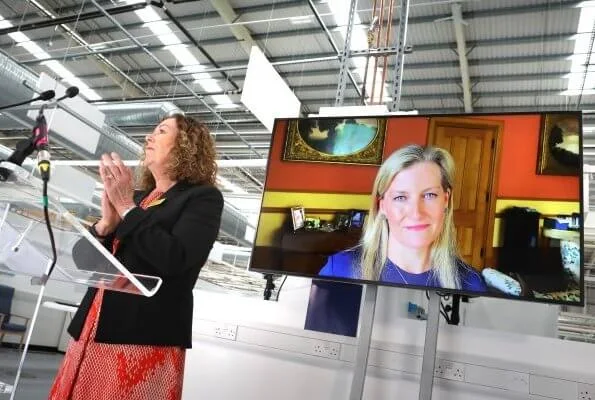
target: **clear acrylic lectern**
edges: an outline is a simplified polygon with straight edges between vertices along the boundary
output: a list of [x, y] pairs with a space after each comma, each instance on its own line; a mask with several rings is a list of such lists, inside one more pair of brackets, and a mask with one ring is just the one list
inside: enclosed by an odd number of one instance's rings
[[22, 275], [30, 277], [30, 284], [40, 288], [33, 317], [31, 318], [24, 349], [12, 392], [14, 396], [47, 281], [53, 280], [150, 297], [157, 292], [162, 282], [159, 277], [133, 274], [114, 257], [111, 252], [90, 234], [87, 228], [64, 207], [60, 200], [69, 197], [67, 193], [49, 182], [47, 193], [47, 209], [53, 235], [56, 253], [56, 263], [50, 274], [50, 269], [54, 259], [51, 243], [44, 212], [43, 181], [19, 166], [6, 162], [0, 162], [3, 174], [7, 179], [0, 182], [0, 273], [11, 275]]
[[[32, 284], [39, 284], [44, 280], [53, 259], [52, 249], [44, 215], [42, 199], [42, 181], [20, 167], [3, 161], [0, 166], [11, 171], [8, 181], [0, 182], [0, 271], [13, 274], [30, 276]], [[161, 278], [131, 273], [98, 241], [89, 233], [87, 228], [65, 209], [60, 200], [65, 194], [50, 185], [48, 192], [48, 210], [57, 253], [57, 263], [48, 279], [70, 282], [87, 286], [127, 292], [151, 297], [156, 293], [161, 284]]]

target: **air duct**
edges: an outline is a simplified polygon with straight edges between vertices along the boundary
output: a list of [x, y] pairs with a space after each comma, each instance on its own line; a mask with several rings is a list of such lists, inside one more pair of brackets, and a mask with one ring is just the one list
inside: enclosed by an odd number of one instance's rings
[[[49, 130], [53, 140], [60, 145], [69, 149], [83, 158], [96, 159], [105, 152], [114, 151], [118, 152], [124, 157], [129, 159], [138, 156], [142, 148], [138, 143], [130, 138], [121, 131], [111, 126], [105, 124], [100, 127], [86, 121], [87, 125], [100, 133], [97, 147], [93, 153], [53, 130]], [[29, 87], [36, 87], [40, 78], [30, 71], [21, 66], [5, 53], [0, 52], [0, 105], [9, 104], [29, 100], [36, 94]], [[16, 122], [22, 128], [32, 128], [34, 121], [27, 116], [28, 111], [36, 108], [32, 106], [6, 110], [2, 112], [3, 123], [9, 119], [14, 122], [8, 125], [0, 125], [0, 129], [13, 129]]]
[[[119, 153], [123, 159], [139, 159], [143, 146], [112, 125], [132, 126], [136, 125], [143, 126], [155, 124], [164, 116], [177, 110], [176, 106], [168, 101], [160, 103], [137, 103], [120, 105], [116, 108], [105, 105], [97, 105], [98, 109], [106, 115], [106, 120], [102, 127], [92, 126], [101, 134], [96, 151], [92, 153], [82, 148], [58, 133], [50, 129], [50, 134], [53, 141], [69, 149], [84, 159], [97, 160], [103, 153], [115, 151]], [[30, 71], [24, 68], [7, 55], [0, 51], [0, 105], [24, 101], [33, 98], [35, 94], [29, 87], [36, 87], [40, 78]], [[244, 216], [230, 204], [225, 203], [222, 218], [220, 234], [242, 246], [251, 246], [250, 240], [246, 239], [246, 233], [249, 228], [248, 222]], [[0, 130], [17, 129], [30, 129], [33, 125], [33, 121], [28, 117], [26, 108], [21, 108], [6, 112], [0, 115]], [[9, 150], [0, 145], [0, 158], [6, 157], [10, 154]], [[99, 205], [100, 199], [95, 197], [93, 202]], [[75, 116], [76, 110], [66, 110]]]
[[154, 126], [162, 119], [167, 116], [177, 113], [183, 113], [180, 109], [171, 102], [152, 103], [144, 103], [120, 104], [116, 105], [110, 104], [96, 104], [97, 108], [106, 115], [106, 122], [111, 125], [124, 127], [145, 126]]

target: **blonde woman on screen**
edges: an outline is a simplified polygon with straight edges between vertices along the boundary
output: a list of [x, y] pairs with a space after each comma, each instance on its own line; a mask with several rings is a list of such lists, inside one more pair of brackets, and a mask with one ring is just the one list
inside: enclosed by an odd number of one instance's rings
[[319, 275], [379, 281], [416, 286], [428, 286], [482, 292], [488, 290], [479, 273], [458, 258], [455, 244], [452, 202], [452, 191], [454, 179], [454, 163], [451, 155], [442, 148], [410, 145], [399, 149], [386, 159], [377, 174], [372, 193], [372, 202], [364, 228], [360, 246], [331, 256]]

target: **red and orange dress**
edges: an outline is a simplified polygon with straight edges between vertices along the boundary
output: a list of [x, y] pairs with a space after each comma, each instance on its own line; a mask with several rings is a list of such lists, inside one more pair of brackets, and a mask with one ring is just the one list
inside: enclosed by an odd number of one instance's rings
[[[98, 289], [78, 340], [71, 340], [50, 392], [48, 400], [181, 400], [185, 358], [185, 348], [168, 346], [117, 344], [98, 343], [94, 341], [100, 314], [104, 289]], [[162, 196], [162, 192], [154, 190], [139, 204], [143, 209]], [[119, 245], [119, 241], [115, 240], [111, 251], [115, 253]]]

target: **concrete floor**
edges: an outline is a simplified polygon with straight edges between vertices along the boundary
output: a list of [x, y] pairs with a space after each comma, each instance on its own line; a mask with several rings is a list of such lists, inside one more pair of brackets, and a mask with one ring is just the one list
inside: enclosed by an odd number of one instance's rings
[[[46, 399], [56, 373], [63, 356], [61, 353], [55, 353], [35, 351], [28, 351], [15, 395], [15, 400], [39, 400]], [[21, 352], [15, 349], [0, 347], [0, 400], [6, 400], [10, 398], [10, 393], [3, 393], [2, 384], [13, 385], [20, 360]]]

